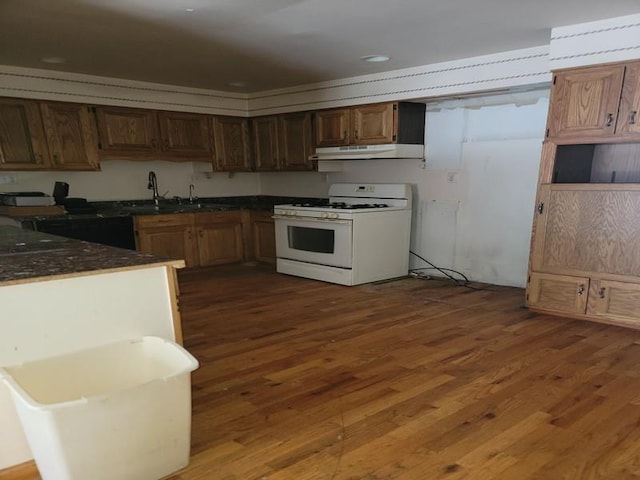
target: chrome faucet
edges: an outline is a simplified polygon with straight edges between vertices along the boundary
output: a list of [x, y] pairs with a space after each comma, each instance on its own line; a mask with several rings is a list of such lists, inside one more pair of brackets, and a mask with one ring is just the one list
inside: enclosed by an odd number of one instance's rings
[[188, 196], [189, 203], [194, 203], [195, 200], [198, 198], [193, 195], [193, 192], [195, 188], [194, 184], [190, 184], [189, 187], [189, 198]]
[[155, 172], [151, 171], [150, 171], [148, 175], [148, 184], [147, 188], [153, 191], [153, 200], [155, 205], [158, 206], [160, 197], [158, 192], [158, 188], [157, 179]]

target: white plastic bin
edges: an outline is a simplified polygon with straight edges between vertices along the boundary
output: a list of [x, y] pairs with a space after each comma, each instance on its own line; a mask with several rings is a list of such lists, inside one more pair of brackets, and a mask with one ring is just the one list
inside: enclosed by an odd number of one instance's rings
[[155, 337], [145, 337], [135, 340], [125, 341], [0, 369], [0, 376], [9, 388], [37, 465], [43, 480], [150, 480], [162, 478], [187, 465], [189, 460], [191, 421], [191, 389], [190, 372], [198, 367], [198, 361], [175, 342]]

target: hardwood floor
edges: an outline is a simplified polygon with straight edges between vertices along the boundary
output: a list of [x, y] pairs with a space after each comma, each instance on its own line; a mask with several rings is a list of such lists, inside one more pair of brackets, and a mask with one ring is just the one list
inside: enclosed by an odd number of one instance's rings
[[[614, 327], [531, 313], [523, 307], [523, 290], [502, 287], [474, 290], [443, 282], [411, 279], [354, 287], [346, 287], [276, 274], [261, 267], [240, 266], [180, 273], [181, 307], [186, 347], [202, 362], [193, 376], [192, 456], [190, 465], [169, 480], [299, 480], [566, 479], [640, 479], [640, 332]], [[34, 480], [40, 477], [29, 463], [0, 477], [9, 480]]]

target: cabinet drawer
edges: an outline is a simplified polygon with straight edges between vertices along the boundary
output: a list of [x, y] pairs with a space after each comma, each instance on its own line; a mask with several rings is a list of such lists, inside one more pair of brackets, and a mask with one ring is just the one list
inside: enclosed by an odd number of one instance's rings
[[144, 228], [162, 226], [188, 226], [193, 224], [194, 219], [192, 214], [164, 214], [160, 215], [151, 215], [135, 216], [135, 224], [137, 228]]
[[639, 324], [640, 322], [640, 284], [594, 279], [591, 284], [587, 309], [587, 313], [590, 315], [606, 317], [616, 321]]
[[199, 213], [195, 214], [195, 220], [196, 224], [200, 225], [212, 223], [242, 223], [242, 212], [238, 211], [226, 211], [224, 212], [213, 212]]
[[527, 301], [529, 306], [542, 309], [568, 313], [581, 314], [585, 314], [589, 287], [589, 278], [537, 273], [531, 273], [530, 280], [527, 291]]

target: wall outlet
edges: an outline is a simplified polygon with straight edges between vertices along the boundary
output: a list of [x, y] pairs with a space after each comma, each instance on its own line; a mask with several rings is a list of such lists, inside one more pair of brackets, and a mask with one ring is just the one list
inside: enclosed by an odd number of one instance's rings
[[17, 177], [13, 175], [4, 175], [0, 176], [0, 184], [14, 184], [18, 183], [17, 181]]
[[458, 172], [447, 172], [446, 176], [447, 182], [448, 183], [457, 183], [458, 176]]

